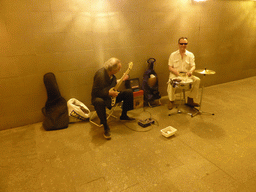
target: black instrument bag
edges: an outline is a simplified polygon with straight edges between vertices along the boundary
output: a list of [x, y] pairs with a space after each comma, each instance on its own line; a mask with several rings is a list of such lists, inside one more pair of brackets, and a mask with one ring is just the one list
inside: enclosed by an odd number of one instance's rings
[[157, 60], [153, 58], [149, 58], [147, 61], [148, 65], [148, 69], [144, 72], [143, 79], [142, 88], [144, 92], [144, 101], [149, 102], [151, 102], [157, 99], [160, 99], [161, 97], [161, 96], [158, 90], [158, 78], [156, 73], [154, 70], [154, 64], [156, 61]]
[[42, 108], [42, 111], [45, 117], [43, 122], [43, 126], [45, 130], [55, 130], [67, 128], [69, 123], [69, 117], [68, 112], [67, 101], [61, 96], [55, 76], [53, 73], [48, 73], [44, 75], [44, 82], [46, 89], [47, 93], [47, 97], [48, 97], [46, 102], [45, 107]]

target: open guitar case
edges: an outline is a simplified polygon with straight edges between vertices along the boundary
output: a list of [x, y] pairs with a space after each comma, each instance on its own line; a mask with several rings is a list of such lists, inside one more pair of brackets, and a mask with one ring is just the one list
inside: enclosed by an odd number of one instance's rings
[[42, 108], [42, 112], [45, 117], [43, 121], [43, 126], [45, 130], [55, 130], [67, 128], [69, 123], [69, 117], [68, 112], [67, 101], [61, 96], [55, 76], [53, 73], [46, 73], [44, 76], [44, 83], [46, 88], [47, 94], [47, 100], [45, 104], [45, 107]]
[[[159, 105], [158, 103], [157, 105], [154, 101], [161, 98], [161, 96], [158, 90], [158, 78], [156, 73], [154, 70], [154, 64], [156, 61], [156, 59], [154, 58], [149, 58], [147, 61], [148, 65], [148, 69], [144, 72], [142, 86], [142, 88], [144, 92], [144, 99], [145, 103], [151, 106]], [[160, 103], [160, 101], [158, 102]]]

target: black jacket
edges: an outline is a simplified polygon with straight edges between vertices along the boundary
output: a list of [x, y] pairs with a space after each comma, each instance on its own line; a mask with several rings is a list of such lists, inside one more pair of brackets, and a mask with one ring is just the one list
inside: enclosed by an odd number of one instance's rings
[[109, 90], [117, 84], [116, 77], [117, 76], [113, 75], [112, 78], [110, 78], [105, 68], [101, 68], [96, 72], [94, 76], [94, 80], [91, 95], [91, 101], [93, 105], [94, 101], [97, 97], [101, 98], [105, 101], [106, 105], [108, 108], [111, 107], [111, 98], [109, 95]]

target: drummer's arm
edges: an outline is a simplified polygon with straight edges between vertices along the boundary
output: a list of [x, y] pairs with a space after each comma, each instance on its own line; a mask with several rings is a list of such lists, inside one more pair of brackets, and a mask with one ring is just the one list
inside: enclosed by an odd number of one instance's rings
[[187, 72], [187, 76], [189, 77], [192, 76], [193, 71], [194, 73], [195, 67], [195, 58], [193, 54], [191, 56], [190, 54], [189, 60], [190, 66], [191, 64], [191, 69]]
[[187, 73], [187, 76], [190, 77], [194, 71], [195, 69], [195, 65], [193, 66], [192, 67]]
[[179, 72], [171, 66], [169, 66], [169, 71], [176, 75], [177, 76], [179, 76]]

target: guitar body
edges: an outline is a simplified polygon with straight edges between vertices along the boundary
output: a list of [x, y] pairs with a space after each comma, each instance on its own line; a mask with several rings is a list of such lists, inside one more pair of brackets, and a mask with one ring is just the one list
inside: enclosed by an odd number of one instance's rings
[[[113, 107], [115, 105], [116, 101], [116, 97], [111, 97], [111, 106]], [[114, 88], [114, 87], [110, 89], [112, 91], [116, 91]]]
[[[130, 70], [132, 69], [133, 63], [131, 62], [128, 64], [129, 66], [127, 70], [120, 79], [118, 83], [117, 82], [116, 86], [111, 88], [110, 91], [117, 91], [123, 80], [125, 76], [129, 74]], [[111, 106], [113, 107], [116, 103], [116, 97], [111, 97]]]

